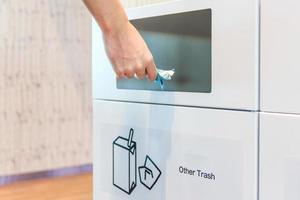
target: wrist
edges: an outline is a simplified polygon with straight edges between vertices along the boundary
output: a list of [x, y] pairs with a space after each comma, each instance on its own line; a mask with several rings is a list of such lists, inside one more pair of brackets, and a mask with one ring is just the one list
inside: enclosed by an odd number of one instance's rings
[[100, 26], [103, 33], [103, 34], [108, 35], [114, 35], [119, 33], [126, 29], [126, 28], [129, 24], [130, 23], [126, 15], [125, 14], [122, 16], [117, 16], [108, 18], [110, 19], [104, 20], [106, 19], [97, 20]]

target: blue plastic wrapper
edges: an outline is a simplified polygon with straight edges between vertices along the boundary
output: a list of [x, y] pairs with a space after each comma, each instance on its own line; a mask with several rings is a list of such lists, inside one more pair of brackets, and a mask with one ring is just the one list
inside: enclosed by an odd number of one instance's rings
[[163, 89], [164, 91], [164, 83], [165, 81], [169, 81], [173, 79], [172, 78], [175, 73], [175, 69], [169, 70], [165, 70], [157, 69], [157, 76], [154, 82], [155, 83], [159, 85], [162, 91]]

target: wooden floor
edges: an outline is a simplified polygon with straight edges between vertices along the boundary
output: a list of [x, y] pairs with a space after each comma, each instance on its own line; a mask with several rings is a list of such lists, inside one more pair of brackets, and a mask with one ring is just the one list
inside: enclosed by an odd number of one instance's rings
[[50, 179], [27, 181], [19, 183], [6, 186], [0, 188], [0, 200], [92, 200], [92, 174], [83, 174], [81, 175]]

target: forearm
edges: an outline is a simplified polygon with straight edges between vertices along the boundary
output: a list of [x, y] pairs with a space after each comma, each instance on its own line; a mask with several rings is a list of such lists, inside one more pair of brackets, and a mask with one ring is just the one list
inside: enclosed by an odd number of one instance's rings
[[151, 53], [147, 45], [135, 27], [130, 23], [122, 6], [120, 0], [83, 0], [86, 5], [98, 23], [102, 30], [103, 34], [103, 42], [104, 42], [107, 55], [118, 78], [132, 78], [136, 75], [139, 79], [143, 79], [146, 75], [149, 80], [154, 81], [157, 75], [156, 67]]
[[128, 19], [124, 10], [119, 0], [83, 0], [83, 1], [86, 5], [98, 23], [104, 33], [108, 33], [123, 28], [121, 27], [128, 23]]

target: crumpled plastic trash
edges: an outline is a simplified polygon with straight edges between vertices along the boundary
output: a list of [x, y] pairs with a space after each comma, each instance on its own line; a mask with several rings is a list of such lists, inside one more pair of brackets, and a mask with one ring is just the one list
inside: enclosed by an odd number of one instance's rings
[[164, 82], [167, 81], [172, 80], [172, 78], [175, 73], [175, 69], [169, 70], [165, 70], [157, 69], [157, 76], [154, 82], [155, 83], [159, 85], [162, 91], [163, 89], [164, 91]]

